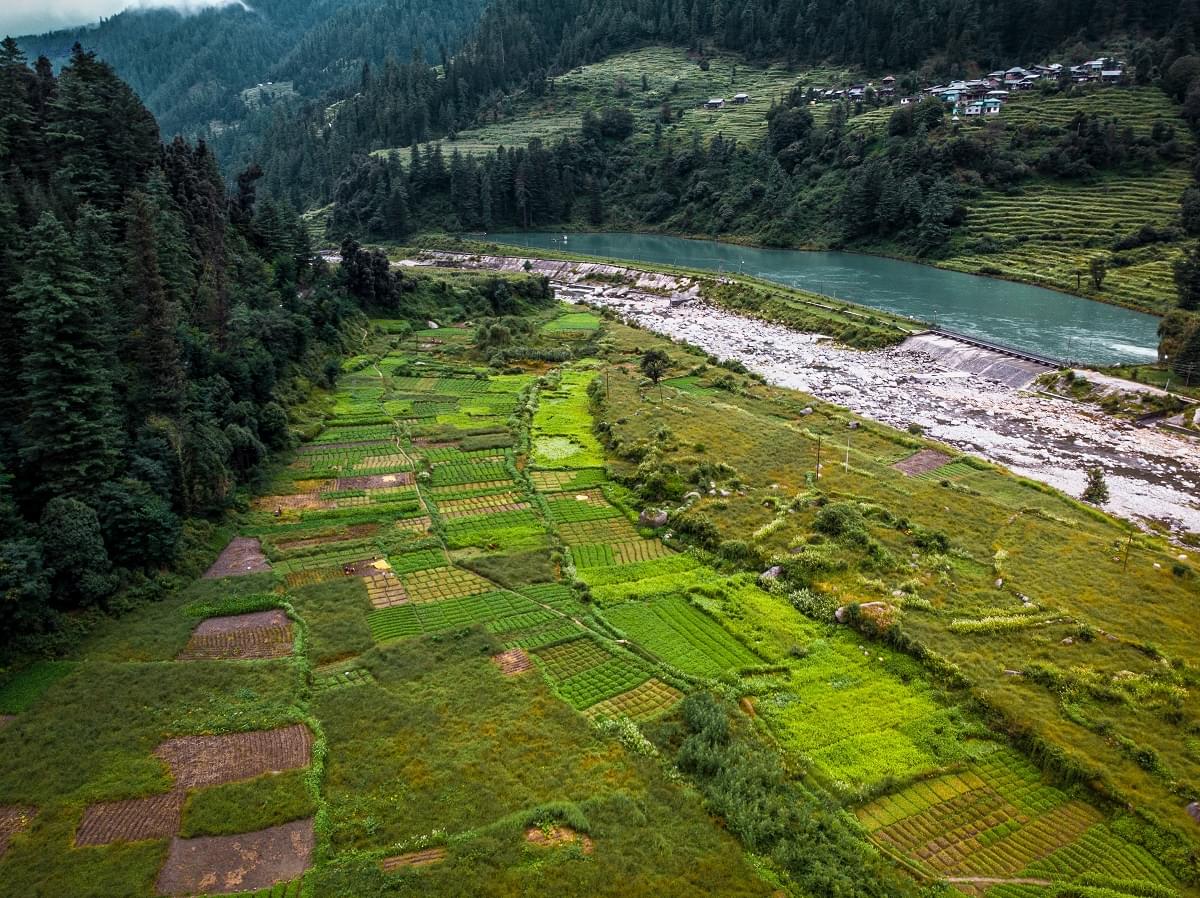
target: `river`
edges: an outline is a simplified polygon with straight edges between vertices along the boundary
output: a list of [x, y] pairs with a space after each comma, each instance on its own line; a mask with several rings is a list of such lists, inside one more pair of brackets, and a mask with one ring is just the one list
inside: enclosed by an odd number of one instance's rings
[[1036, 354], [1091, 365], [1155, 361], [1158, 319], [1151, 315], [1039, 287], [955, 272], [895, 259], [842, 252], [818, 252], [754, 248], [719, 242], [629, 233], [520, 233], [489, 233], [487, 240], [530, 248], [558, 250], [604, 258], [676, 265], [689, 268], [740, 273], [913, 318], [940, 327]]

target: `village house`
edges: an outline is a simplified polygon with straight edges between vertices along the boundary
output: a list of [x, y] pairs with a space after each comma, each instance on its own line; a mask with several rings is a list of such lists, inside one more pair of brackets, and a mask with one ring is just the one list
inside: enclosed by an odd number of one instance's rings
[[748, 94], [744, 93], [737, 93], [733, 98], [733, 103], [739, 105], [744, 104], [748, 102], [750, 98]]
[[714, 110], [722, 108], [725, 104], [725, 100], [722, 98], [710, 98], [704, 105], [705, 109]]

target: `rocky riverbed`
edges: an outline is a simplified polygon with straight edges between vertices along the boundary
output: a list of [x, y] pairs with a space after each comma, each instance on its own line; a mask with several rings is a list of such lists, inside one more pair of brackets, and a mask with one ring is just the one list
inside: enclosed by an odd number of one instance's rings
[[[1086, 468], [1099, 465], [1105, 472], [1111, 494], [1105, 510], [1134, 520], [1162, 522], [1176, 533], [1200, 533], [1200, 441], [1112, 418], [1090, 407], [1030, 392], [1019, 386], [953, 368], [919, 349], [919, 341], [884, 350], [858, 351], [838, 347], [826, 339], [723, 310], [702, 302], [694, 279], [611, 265], [448, 253], [428, 254], [421, 262], [470, 268], [530, 271], [550, 277], [563, 300], [607, 307], [650, 330], [697, 345], [721, 359], [736, 359], [774, 384], [794, 388], [902, 430], [915, 422], [931, 437], [1077, 496], [1084, 490]], [[597, 281], [624, 279], [616, 285]]]
[[997, 381], [939, 365], [929, 355], [906, 347], [864, 352], [839, 348], [824, 339], [721, 310], [696, 300], [674, 305], [667, 299], [641, 293], [598, 289], [585, 297], [589, 303], [610, 307], [623, 316], [659, 333], [690, 342], [723, 359], [737, 359], [775, 384], [795, 388], [901, 429], [918, 423], [929, 436], [1077, 496], [1084, 490], [1086, 468], [1097, 465], [1105, 470], [1111, 495], [1107, 510], [1129, 518], [1163, 522], [1176, 532], [1200, 532], [1200, 442], [1120, 421], [1075, 403], [1034, 394]]

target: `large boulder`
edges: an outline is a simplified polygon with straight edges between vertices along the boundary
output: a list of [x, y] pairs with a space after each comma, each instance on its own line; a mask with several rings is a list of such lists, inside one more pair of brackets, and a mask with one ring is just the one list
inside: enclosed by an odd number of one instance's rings
[[638, 521], [640, 526], [656, 528], [664, 526], [668, 520], [668, 515], [666, 511], [659, 509], [645, 509], [639, 515]]

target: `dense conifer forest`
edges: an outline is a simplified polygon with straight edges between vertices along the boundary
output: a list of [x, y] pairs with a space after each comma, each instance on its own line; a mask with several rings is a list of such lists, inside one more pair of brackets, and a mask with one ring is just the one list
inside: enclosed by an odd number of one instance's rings
[[162, 145], [155, 120], [109, 65], [78, 48], [57, 77], [42, 58], [31, 68], [13, 40], [0, 45], [0, 366], [6, 375], [0, 383], [0, 629], [9, 637], [53, 630], [62, 611], [102, 606], [119, 588], [157, 588], [144, 575], [168, 566], [197, 539], [183, 522], [227, 509], [238, 485], [253, 481], [271, 451], [290, 443], [286, 404], [304, 400], [309, 383], [332, 383], [342, 348], [341, 325], [354, 307], [322, 274], [295, 215], [255, 201], [252, 176], [231, 200], [210, 150], [178, 139]]

